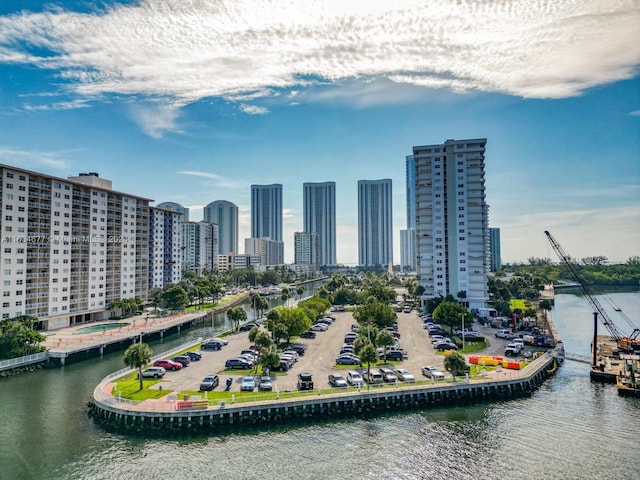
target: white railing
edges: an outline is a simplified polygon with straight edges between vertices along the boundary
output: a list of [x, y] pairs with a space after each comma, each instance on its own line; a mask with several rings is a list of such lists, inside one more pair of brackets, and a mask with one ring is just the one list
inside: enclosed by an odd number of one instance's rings
[[47, 360], [50, 354], [46, 351], [38, 353], [6, 360], [0, 361], [0, 371], [6, 370], [19, 367], [25, 365], [36, 363]]

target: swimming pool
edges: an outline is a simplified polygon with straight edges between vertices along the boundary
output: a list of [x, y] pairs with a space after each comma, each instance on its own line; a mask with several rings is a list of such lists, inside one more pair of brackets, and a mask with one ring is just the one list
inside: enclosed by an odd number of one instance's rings
[[116, 322], [114, 323], [108, 323], [93, 325], [85, 327], [80, 328], [75, 331], [74, 330], [74, 334], [82, 334], [100, 332], [107, 330], [111, 330], [118, 329], [122, 327], [130, 325], [130, 322]]

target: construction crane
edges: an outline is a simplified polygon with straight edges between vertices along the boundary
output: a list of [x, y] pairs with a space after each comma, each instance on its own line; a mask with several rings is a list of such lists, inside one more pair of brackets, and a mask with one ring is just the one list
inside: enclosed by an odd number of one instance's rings
[[624, 336], [618, 329], [614, 323], [607, 314], [597, 299], [592, 295], [580, 273], [580, 268], [563, 249], [557, 241], [552, 236], [549, 231], [544, 231], [552, 247], [562, 262], [568, 269], [578, 283], [581, 291], [586, 299], [593, 309], [602, 323], [607, 329], [616, 342], [620, 351], [629, 352], [640, 351], [640, 329], [635, 328], [630, 336]]

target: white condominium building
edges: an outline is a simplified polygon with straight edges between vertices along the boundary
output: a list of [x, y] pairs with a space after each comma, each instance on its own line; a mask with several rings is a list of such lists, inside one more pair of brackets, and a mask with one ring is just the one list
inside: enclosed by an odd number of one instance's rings
[[206, 269], [216, 271], [219, 251], [218, 253], [218, 232], [216, 224], [202, 221], [200, 222], [182, 222], [182, 271], [193, 271], [201, 275]]
[[424, 298], [450, 295], [463, 297], [462, 301], [471, 308], [484, 308], [488, 299], [487, 275], [489, 254], [488, 206], [485, 201], [485, 182], [484, 159], [486, 139], [471, 139], [467, 140], [448, 140], [443, 144], [412, 147], [415, 166], [416, 243], [418, 283], [426, 288]]
[[149, 280], [149, 199], [113, 191], [111, 181], [99, 178], [96, 172], [63, 179], [6, 165], [0, 165], [0, 194], [2, 246], [0, 250], [0, 284], [2, 288], [1, 318], [29, 315], [39, 317], [39, 328], [46, 330], [109, 317], [108, 307], [110, 302], [126, 298], [147, 298]]
[[176, 285], [180, 282], [182, 273], [182, 214], [173, 210], [166, 210], [156, 207], [150, 207], [151, 228], [150, 237], [149, 288], [163, 288], [167, 285], [172, 284]]

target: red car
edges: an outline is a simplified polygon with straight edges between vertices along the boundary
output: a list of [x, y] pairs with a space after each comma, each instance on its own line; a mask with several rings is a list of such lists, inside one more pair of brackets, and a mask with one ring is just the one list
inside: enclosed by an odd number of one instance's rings
[[155, 367], [161, 367], [165, 369], [166, 370], [179, 370], [184, 366], [180, 363], [172, 360], [166, 359], [162, 359], [154, 362], [153, 365]]

